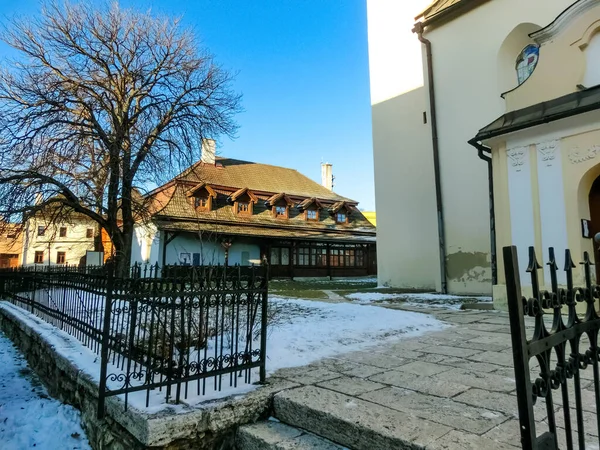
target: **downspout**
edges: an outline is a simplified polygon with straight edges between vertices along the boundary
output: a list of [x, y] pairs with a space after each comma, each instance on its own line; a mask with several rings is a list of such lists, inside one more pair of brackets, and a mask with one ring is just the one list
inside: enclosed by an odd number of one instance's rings
[[482, 144], [475, 139], [472, 139], [467, 142], [477, 149], [479, 158], [487, 162], [488, 169], [489, 197], [490, 219], [489, 217], [490, 227], [491, 251], [491, 256], [492, 284], [496, 285], [498, 281], [497, 266], [496, 234], [495, 219], [495, 206], [494, 191], [493, 170], [491, 152], [492, 149]]
[[434, 176], [436, 196], [436, 201], [438, 225], [438, 240], [440, 263], [440, 267], [441, 293], [447, 294], [446, 262], [445, 235], [442, 195], [440, 176], [439, 146], [438, 141], [437, 119], [432, 61], [431, 41], [423, 37], [424, 27], [422, 23], [418, 21], [415, 25], [412, 31], [417, 34], [419, 41], [426, 46], [427, 71], [429, 95], [431, 128], [432, 132], [432, 142], [434, 169]]

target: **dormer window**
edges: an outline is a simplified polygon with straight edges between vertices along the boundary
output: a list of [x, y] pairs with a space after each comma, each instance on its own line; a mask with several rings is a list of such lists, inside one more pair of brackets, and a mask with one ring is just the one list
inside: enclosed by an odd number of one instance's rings
[[352, 206], [345, 201], [335, 203], [331, 208], [330, 211], [331, 216], [335, 219], [336, 224], [345, 224], [349, 223], [349, 217], [353, 211]]
[[319, 211], [324, 207], [322, 203], [316, 198], [308, 198], [301, 202], [298, 206], [300, 210], [304, 211], [304, 219], [307, 221], [319, 221]]
[[208, 205], [208, 198], [202, 197], [195, 197], [194, 200], [194, 205], [196, 209], [207, 209]]
[[212, 187], [204, 183], [201, 183], [188, 191], [187, 195], [197, 211], [208, 211], [212, 210], [212, 202], [216, 197], [216, 193]]
[[249, 202], [237, 202], [237, 210], [238, 214], [249, 214], [251, 211]]
[[275, 213], [276, 217], [281, 218], [287, 218], [288, 214], [288, 208], [285, 206], [275, 206]]
[[266, 200], [265, 205], [267, 208], [271, 208], [272, 212], [272, 216], [279, 219], [285, 219], [289, 218], [289, 210], [293, 203], [291, 199], [284, 193], [279, 193], [272, 196]]
[[256, 196], [252, 191], [247, 188], [242, 188], [232, 194], [228, 198], [228, 202], [232, 204], [232, 208], [234, 213], [240, 216], [251, 216], [253, 213], [253, 205], [259, 200]]

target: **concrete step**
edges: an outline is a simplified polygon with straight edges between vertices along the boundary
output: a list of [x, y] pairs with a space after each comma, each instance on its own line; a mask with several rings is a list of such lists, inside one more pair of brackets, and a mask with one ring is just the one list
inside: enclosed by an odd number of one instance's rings
[[288, 425], [278, 422], [268, 421], [244, 426], [239, 428], [236, 438], [236, 450], [313, 450], [317, 449], [322, 450], [344, 450], [344, 447], [340, 446], [318, 436]]
[[423, 420], [372, 402], [314, 386], [305, 387], [283, 391], [274, 396], [274, 416], [284, 423], [309, 431], [353, 450], [404, 450], [423, 449], [450, 431], [449, 427]]

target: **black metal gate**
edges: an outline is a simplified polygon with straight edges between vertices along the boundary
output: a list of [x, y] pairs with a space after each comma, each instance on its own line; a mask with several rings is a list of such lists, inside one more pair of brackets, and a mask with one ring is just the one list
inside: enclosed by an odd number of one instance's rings
[[[583, 406], [582, 371], [591, 367], [593, 375], [592, 386], [585, 393], [595, 397], [595, 410], [593, 422], [600, 431], [600, 418], [597, 413], [600, 406], [599, 363], [598, 335], [600, 327], [600, 317], [597, 312], [600, 305], [600, 286], [592, 284], [591, 269], [593, 265], [586, 251], [582, 264], [584, 287], [574, 287], [574, 266], [569, 249], [565, 251], [564, 267], [566, 284], [560, 288], [558, 282], [558, 267], [553, 248], [549, 248], [550, 291], [540, 289], [539, 271], [542, 267], [538, 262], [533, 246], [529, 248], [529, 262], [527, 270], [531, 278], [531, 298], [524, 298], [522, 294], [516, 247], [512, 246], [503, 249], [518, 402], [521, 442], [523, 449], [559, 449], [557, 422], [561, 419], [565, 421], [559, 432], [564, 432], [564, 440], [567, 449], [585, 449], [586, 433]], [[538, 435], [534, 413], [534, 406], [539, 399], [545, 402], [547, 418], [543, 432]], [[553, 392], [563, 405], [562, 412], [556, 413]], [[539, 365], [539, 373], [530, 375], [531, 363]], [[531, 323], [526, 323], [526, 316], [530, 317]], [[574, 399], [568, 398], [572, 392]]]

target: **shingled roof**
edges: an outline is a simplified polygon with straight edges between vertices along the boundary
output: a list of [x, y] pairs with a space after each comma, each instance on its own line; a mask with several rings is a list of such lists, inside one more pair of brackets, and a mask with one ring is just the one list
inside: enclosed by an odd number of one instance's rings
[[337, 201], [352, 201], [333, 192], [316, 182], [303, 175], [294, 169], [228, 158], [221, 158], [217, 157], [215, 165], [199, 162], [192, 166], [182, 173], [177, 179], [198, 183], [203, 182], [213, 186], [231, 187], [236, 189], [247, 188], [256, 192], [269, 192], [273, 194], [285, 193], [289, 196], [314, 197], [321, 199]]
[[[294, 238], [327, 238], [368, 242], [375, 237], [375, 228], [356, 208], [357, 202], [336, 194], [293, 169], [226, 158], [217, 158], [216, 164], [197, 163], [170, 182], [149, 194], [152, 218], [160, 229], [205, 231], [217, 228], [222, 233], [256, 236], [276, 236]], [[253, 197], [254, 207], [251, 215], [237, 215], [232, 206], [232, 194], [244, 191]], [[207, 188], [216, 194], [210, 211], [196, 209], [189, 193]], [[349, 224], [337, 224], [333, 215], [338, 205], [344, 205], [353, 214]], [[273, 216], [271, 207], [284, 198], [289, 207], [288, 217], [284, 220]], [[314, 203], [321, 209], [318, 220], [305, 221], [304, 208]]]

